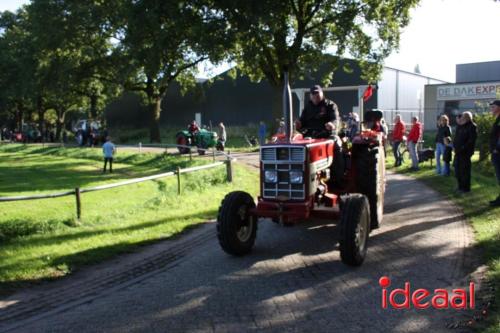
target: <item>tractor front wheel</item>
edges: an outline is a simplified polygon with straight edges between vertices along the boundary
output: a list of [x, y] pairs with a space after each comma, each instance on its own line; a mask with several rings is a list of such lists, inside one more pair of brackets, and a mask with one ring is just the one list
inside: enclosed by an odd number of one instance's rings
[[257, 218], [248, 211], [256, 206], [253, 199], [248, 193], [240, 191], [228, 193], [223, 200], [219, 209], [217, 220], [217, 235], [221, 246], [224, 251], [232, 255], [241, 256], [250, 253], [256, 239], [257, 223]]
[[342, 204], [340, 226], [340, 253], [342, 262], [350, 266], [360, 266], [363, 262], [366, 256], [368, 239], [370, 230], [370, 209], [368, 199], [363, 194], [353, 194], [348, 196]]
[[178, 133], [176, 136], [176, 144], [179, 145], [181, 145], [177, 147], [180, 154], [188, 154], [190, 150], [189, 148], [185, 147], [180, 147], [183, 146], [189, 146], [190, 144], [190, 138], [188, 137], [183, 133]]

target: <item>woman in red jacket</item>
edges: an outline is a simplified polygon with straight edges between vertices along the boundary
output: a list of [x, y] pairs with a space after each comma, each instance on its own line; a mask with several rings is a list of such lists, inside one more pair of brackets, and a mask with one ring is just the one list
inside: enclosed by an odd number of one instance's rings
[[419, 160], [418, 161], [417, 145], [422, 135], [422, 126], [420, 122], [418, 121], [418, 117], [414, 116], [416, 117], [412, 117], [412, 127], [408, 136], [408, 145], [409, 151], [412, 161], [412, 165], [411, 170], [419, 170], [418, 164]]
[[392, 143], [393, 141], [392, 147], [395, 160], [395, 167], [400, 166], [402, 162], [401, 153], [399, 150], [399, 147], [401, 143], [406, 132], [405, 123], [401, 120], [401, 116], [400, 115], [396, 115], [394, 121], [394, 126], [392, 136]]

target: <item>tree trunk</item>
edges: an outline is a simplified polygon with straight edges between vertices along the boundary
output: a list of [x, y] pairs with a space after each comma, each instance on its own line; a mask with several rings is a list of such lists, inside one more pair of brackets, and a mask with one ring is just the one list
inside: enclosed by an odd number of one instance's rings
[[271, 128], [272, 132], [270, 133], [274, 134], [278, 128], [279, 127], [279, 123], [281, 119], [285, 117], [283, 110], [283, 86], [282, 84], [278, 86], [272, 86], [273, 90], [272, 111], [272, 121]]
[[161, 143], [160, 128], [160, 119], [161, 107], [162, 97], [156, 97], [155, 98], [151, 98], [148, 107], [150, 115], [150, 143]]
[[62, 130], [64, 126], [65, 116], [66, 112], [58, 109], [57, 112], [56, 131], [55, 140], [60, 142]]
[[45, 136], [45, 132], [46, 128], [45, 127], [45, 123], [44, 118], [45, 110], [43, 107], [43, 101], [41, 96], [38, 96], [37, 99], [37, 106], [38, 120], [39, 130], [43, 139]]
[[91, 119], [96, 120], [97, 118], [97, 107], [98, 97], [96, 94], [92, 94], [90, 97], [90, 117]]
[[17, 103], [16, 108], [16, 126], [18, 130], [18, 131], [22, 131], [22, 127], [24, 118], [24, 106], [21, 104], [23, 103]]
[[484, 144], [481, 144], [479, 150], [479, 161], [483, 161], [487, 159], [489, 155], [489, 146]]

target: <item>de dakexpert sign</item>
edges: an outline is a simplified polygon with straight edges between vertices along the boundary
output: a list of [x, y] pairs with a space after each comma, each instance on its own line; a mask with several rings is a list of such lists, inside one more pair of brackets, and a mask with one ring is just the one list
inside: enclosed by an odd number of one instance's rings
[[500, 99], [500, 82], [487, 82], [485, 83], [464, 84], [454, 85], [445, 85], [437, 87], [437, 100], [453, 100], [476, 99]]

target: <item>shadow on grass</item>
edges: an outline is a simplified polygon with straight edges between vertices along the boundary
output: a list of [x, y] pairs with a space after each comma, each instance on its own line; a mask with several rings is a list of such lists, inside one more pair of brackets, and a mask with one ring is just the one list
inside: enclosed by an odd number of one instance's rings
[[[207, 222], [202, 222], [194, 224], [190, 224], [186, 221], [185, 224], [181, 223], [174, 227], [171, 234], [166, 235], [165, 233], [154, 238], [135, 242], [133, 243], [127, 240], [113, 244], [82, 250], [76, 253], [55, 257], [47, 263], [45, 268], [53, 271], [55, 276], [36, 279], [19, 279], [15, 281], [0, 282], [0, 295], [7, 295], [15, 291], [20, 288], [24, 288], [41, 282], [55, 280], [59, 279], [86, 265], [98, 263], [117, 255], [122, 254], [135, 252], [141, 247], [153, 244], [166, 239], [172, 240], [177, 238], [189, 231]], [[55, 235], [41, 238], [24, 238], [17, 240], [16, 245], [22, 246], [41, 247], [52, 245], [56, 243], [68, 243], [77, 240], [86, 239], [101, 235], [107, 231], [99, 230], [93, 231], [86, 231], [63, 235]], [[194, 214], [170, 217], [166, 219], [155, 220], [131, 226], [110, 230], [109, 233], [113, 235], [128, 234], [132, 234], [133, 232], [155, 227], [159, 225], [169, 223], [177, 219], [189, 220], [194, 219], [200, 219], [207, 220], [216, 215], [216, 210], [208, 210]], [[30, 263], [39, 260], [46, 260], [48, 254], [44, 254], [32, 259], [19, 260], [12, 264], [8, 265], [0, 265], [1, 271], [18, 270], [24, 266], [29, 266]], [[60, 277], [55, 273], [59, 271], [61, 272]], [[0, 257], [0, 263], [6, 259]], [[64, 272], [59, 268], [64, 266]]]
[[[122, 233], [127, 234], [131, 232], [142, 230], [181, 219], [185, 220], [194, 219], [210, 219], [216, 216], [217, 210], [206, 210], [194, 214], [182, 215], [176, 215], [163, 219], [156, 220], [114, 229], [107, 229], [103, 228], [90, 231], [76, 231], [77, 227], [68, 226], [69, 222], [65, 223], [67, 221], [56, 221], [60, 226], [54, 227], [51, 223], [52, 230], [64, 228], [60, 225], [63, 224], [67, 226], [68, 233], [59, 235], [41, 234], [33, 235], [33, 237], [13, 237], [9, 239], [6, 239], [5, 245], [10, 244], [15, 244], [21, 246], [48, 246], [57, 243], [64, 243], [75, 240], [93, 237], [107, 233], [115, 235]], [[27, 232], [45, 230], [49, 231], [49, 228], [43, 224], [39, 227], [34, 227], [30, 226], [26, 228]], [[30, 235], [28, 232], [17, 236], [26, 236]]]

